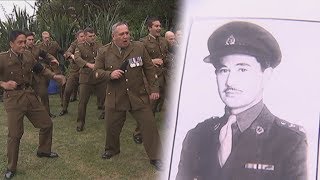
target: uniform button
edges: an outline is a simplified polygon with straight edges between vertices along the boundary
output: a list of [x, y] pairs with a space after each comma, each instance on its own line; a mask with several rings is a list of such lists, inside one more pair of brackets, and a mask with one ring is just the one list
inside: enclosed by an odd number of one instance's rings
[[129, 88], [127, 88], [127, 91], [129, 91]]
[[10, 72], [10, 74], [13, 74], [13, 72]]
[[113, 68], [113, 66], [110, 66], [110, 68]]
[[128, 82], [128, 79], [126, 79], [126, 82]]
[[127, 72], [127, 70], [124, 71]]
[[108, 92], [108, 96], [109, 95], [112, 93]]
[[24, 77], [24, 75], [21, 76]]

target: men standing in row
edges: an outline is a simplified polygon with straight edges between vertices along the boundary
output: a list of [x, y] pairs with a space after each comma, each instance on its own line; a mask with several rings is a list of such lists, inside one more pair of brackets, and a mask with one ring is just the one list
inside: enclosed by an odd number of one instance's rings
[[80, 91], [78, 108], [77, 127], [76, 129], [78, 132], [83, 131], [85, 123], [86, 109], [91, 93], [95, 91], [99, 101], [98, 103], [98, 107], [104, 107], [106, 84], [105, 80], [97, 80], [94, 75], [94, 71], [95, 61], [97, 54], [98, 49], [103, 45], [100, 43], [96, 42], [95, 33], [92, 28], [87, 28], [84, 30], [85, 38], [85, 42], [78, 44], [74, 55], [76, 64], [80, 67], [80, 77], [79, 75]]
[[[130, 34], [127, 23], [119, 22], [112, 26], [112, 42], [102, 47], [99, 51], [96, 62], [95, 67], [97, 70], [95, 74], [98, 79], [103, 79], [107, 81], [106, 102], [105, 101], [106, 109], [106, 140], [105, 151], [102, 156], [103, 159], [109, 159], [113, 156], [120, 153], [120, 141], [119, 137], [126, 118], [127, 111], [129, 111], [132, 115], [139, 123], [142, 136], [144, 139], [144, 146], [150, 160], [150, 163], [158, 170], [162, 168], [161, 155], [162, 148], [154, 117], [148, 100], [155, 100], [159, 98], [159, 90], [155, 75], [155, 69], [148, 53], [141, 42], [130, 41]], [[148, 94], [146, 84], [144, 84], [143, 73], [145, 74], [150, 90], [150, 95]]]
[[11, 179], [15, 174], [17, 168], [20, 140], [24, 132], [23, 123], [24, 115], [28, 118], [36, 128], [40, 128], [39, 137], [39, 146], [37, 152], [37, 156], [40, 157], [57, 158], [58, 154], [51, 151], [52, 141], [52, 134], [53, 124], [47, 111], [38, 99], [36, 94], [32, 88], [33, 74], [35, 73], [44, 75], [49, 78], [59, 81], [63, 84], [65, 80], [64, 76], [55, 74], [43, 66], [36, 60], [31, 52], [25, 49], [26, 36], [24, 32], [19, 30], [15, 30], [10, 33], [9, 39], [11, 48], [6, 52], [0, 54], [0, 88], [4, 88], [4, 105], [8, 120], [7, 122], [8, 128], [7, 153], [8, 161], [7, 169], [4, 175], [4, 179]]
[[[33, 32], [27, 32], [26, 35], [26, 50], [30, 51], [34, 56], [35, 59], [48, 69], [50, 69], [50, 65], [59, 65], [59, 63], [54, 56], [53, 56], [44, 50], [39, 48], [38, 46], [35, 46], [34, 40], [34, 36]], [[49, 79], [46, 77], [35, 73], [34, 78], [36, 82], [35, 84], [34, 82], [34, 87], [33, 87], [35, 91], [40, 98], [42, 103], [49, 114], [50, 117], [56, 117], [50, 112], [49, 101], [48, 91]]]
[[67, 51], [65, 52], [64, 57], [69, 60], [70, 64], [69, 65], [69, 72], [68, 77], [64, 91], [63, 99], [63, 103], [62, 110], [59, 115], [60, 116], [66, 115], [65, 114], [69, 112], [67, 111], [71, 95], [74, 92], [78, 92], [74, 90], [77, 89], [78, 89], [79, 83], [79, 72], [80, 68], [75, 62], [75, 55], [74, 57], [75, 50], [78, 44], [83, 43], [85, 40], [84, 30], [79, 30], [76, 34], [76, 40], [73, 42], [71, 44]]

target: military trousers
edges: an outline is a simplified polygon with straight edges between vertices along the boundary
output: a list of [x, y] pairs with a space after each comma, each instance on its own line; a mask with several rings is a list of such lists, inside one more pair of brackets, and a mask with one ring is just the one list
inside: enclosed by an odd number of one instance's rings
[[[166, 83], [164, 75], [162, 75], [158, 77], [159, 87], [160, 93], [159, 91], [160, 96], [159, 99], [155, 100], [150, 100], [150, 105], [154, 116], [156, 115], [154, 114], [158, 111], [160, 112], [164, 103], [164, 102], [166, 95], [165, 96], [166, 90]], [[134, 132], [134, 136], [135, 135], [141, 134], [140, 125], [140, 124], [138, 121], [137, 124], [136, 128]]]
[[[162, 147], [159, 134], [156, 126], [155, 119], [151, 110], [150, 106], [146, 105], [143, 109], [135, 110], [131, 110], [129, 111], [135, 120], [139, 122], [140, 126], [140, 130], [143, 138], [143, 144], [146, 152], [150, 160], [162, 159], [161, 158]], [[105, 117], [106, 123], [105, 127], [106, 129], [106, 142], [105, 149], [114, 153], [120, 152], [120, 134], [123, 126], [126, 119], [126, 115], [127, 111], [119, 111], [106, 107], [106, 113]]]
[[33, 90], [15, 90], [13, 91], [5, 91], [4, 96], [4, 105], [7, 115], [8, 129], [7, 148], [7, 152], [8, 164], [7, 168], [12, 171], [16, 171], [17, 167], [18, 156], [19, 152], [20, 140], [24, 132], [24, 127], [23, 120], [25, 115], [28, 118], [35, 128], [40, 128], [39, 135], [39, 141], [38, 152], [42, 152], [47, 153], [51, 152], [53, 124], [45, 108], [41, 103]]
[[103, 108], [105, 99], [106, 93], [106, 87], [107, 85], [105, 81], [102, 81], [95, 84], [80, 83], [79, 88], [80, 86], [79, 95], [78, 113], [77, 122], [77, 127], [82, 128], [83, 128], [85, 124], [86, 110], [88, 102], [92, 93], [95, 92], [100, 103], [104, 102], [103, 103], [103, 104], [100, 104]]
[[79, 73], [70, 73], [67, 80], [64, 91], [63, 98], [63, 110], [67, 111], [70, 100], [71, 95], [75, 92], [75, 89], [78, 89], [79, 85]]
[[162, 106], [163, 106], [166, 95], [166, 86], [167, 86], [165, 77], [162, 73], [162, 75], [158, 76], [159, 88], [160, 91], [159, 92], [160, 96], [159, 99], [155, 100], [151, 100], [150, 102], [152, 109], [153, 113], [155, 114], [156, 112], [160, 112], [162, 110]]
[[35, 91], [40, 98], [41, 100], [41, 102], [44, 106], [48, 113], [50, 113], [49, 97], [48, 90], [49, 82], [51, 81], [45, 77], [40, 75], [36, 75], [35, 79], [36, 81], [34, 88]]

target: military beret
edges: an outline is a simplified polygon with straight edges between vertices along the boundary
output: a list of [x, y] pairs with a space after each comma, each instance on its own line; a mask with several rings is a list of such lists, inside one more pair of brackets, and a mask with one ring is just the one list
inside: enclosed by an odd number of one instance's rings
[[239, 21], [234, 21], [224, 25], [220, 27], [212, 33], [207, 42], [208, 48], [210, 55], [205, 58], [203, 62], [212, 63], [216, 68], [221, 58], [222, 57], [233, 54], [243, 54], [253, 56], [257, 59], [260, 64], [263, 63], [269, 67], [275, 67], [280, 64], [281, 58], [281, 51], [279, 45], [274, 37], [268, 31], [261, 27], [255, 24], [247, 22]]

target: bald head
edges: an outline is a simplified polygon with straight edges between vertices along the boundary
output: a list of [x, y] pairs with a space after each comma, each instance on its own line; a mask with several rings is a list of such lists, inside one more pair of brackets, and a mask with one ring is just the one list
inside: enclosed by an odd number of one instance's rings
[[42, 34], [42, 41], [45, 43], [49, 43], [50, 41], [50, 33], [46, 31], [43, 31]]
[[165, 34], [165, 38], [169, 43], [171, 46], [175, 45], [176, 41], [175, 38], [175, 34], [173, 32], [169, 31], [168, 30]]

